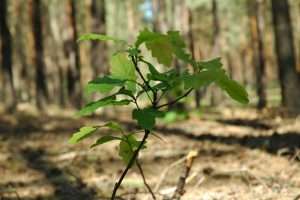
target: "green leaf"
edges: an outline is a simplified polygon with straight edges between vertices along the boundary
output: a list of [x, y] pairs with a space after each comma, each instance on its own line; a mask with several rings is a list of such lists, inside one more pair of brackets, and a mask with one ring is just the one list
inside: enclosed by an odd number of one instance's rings
[[158, 62], [166, 66], [170, 66], [170, 65], [172, 61], [173, 55], [175, 55], [180, 59], [186, 62], [191, 63], [191, 55], [186, 52], [186, 47], [183, 39], [180, 35], [178, 31], [170, 31], [169, 30], [167, 34], [161, 34], [149, 31], [148, 29], [143, 29], [145, 30], [141, 31], [139, 35], [135, 44], [137, 47], [143, 43], [145, 43], [146, 46], [149, 51], [151, 51], [153, 57], [157, 59]]
[[141, 61], [143, 62], [147, 65], [149, 70], [152, 75], [159, 75], [160, 73], [152, 64], [144, 60]]
[[128, 164], [133, 155], [133, 152], [130, 146], [126, 141], [122, 140], [119, 145], [119, 155], [123, 160], [126, 164]]
[[74, 133], [70, 139], [69, 138], [69, 143], [71, 144], [75, 144], [84, 139], [93, 134], [97, 129], [96, 127], [87, 126], [83, 126], [85, 127], [80, 128], [79, 132]]
[[187, 119], [188, 118], [188, 114], [186, 112], [182, 111], [168, 111], [167, 113], [166, 111], [164, 118], [161, 120], [165, 123], [170, 123], [177, 122], [181, 120]]
[[[123, 160], [126, 164], [128, 164], [132, 157], [134, 153], [137, 149], [141, 143], [141, 141], [137, 141], [137, 140], [133, 134], [128, 134], [130, 135], [124, 135], [122, 138], [122, 140], [119, 145], [119, 155]], [[145, 144], [142, 148], [146, 148]]]
[[125, 53], [118, 53], [114, 55], [113, 55], [111, 59], [110, 66], [111, 64], [111, 74], [113, 78], [115, 78], [123, 80], [132, 80], [128, 82], [126, 84], [126, 89], [130, 90], [131, 91], [135, 91], [136, 87], [136, 83], [133, 82], [137, 80], [136, 79], [135, 68], [132, 62], [127, 57]]
[[114, 94], [113, 96], [109, 96], [99, 100], [92, 102], [91, 102], [85, 106], [80, 110], [78, 114], [81, 116], [84, 116], [92, 114], [95, 111], [99, 108], [102, 107], [110, 105], [110, 106], [117, 105], [128, 105], [131, 101], [126, 99], [122, 100], [116, 100], [116, 96]]
[[217, 58], [207, 61], [202, 61], [197, 63], [201, 70], [202, 69], [209, 69], [207, 70], [214, 69], [220, 69], [222, 67], [221, 58]]
[[204, 86], [207, 86], [215, 81], [219, 79], [223, 76], [224, 72], [222, 69], [213, 69], [211, 70], [207, 70], [201, 71], [195, 74], [191, 75], [185, 75], [183, 76], [185, 88], [191, 88], [198, 89]]
[[156, 39], [146, 42], [146, 46], [149, 51], [151, 51], [153, 57], [156, 58], [159, 63], [164, 65], [166, 66], [170, 66], [172, 61], [173, 54], [173, 50], [172, 46], [170, 42], [166, 36], [163, 36]]
[[168, 31], [167, 35], [173, 47], [173, 51], [177, 58], [182, 60], [188, 63], [191, 63], [191, 56], [190, 54], [186, 52], [186, 46], [183, 38], [180, 34], [179, 31]]
[[113, 37], [105, 35], [93, 33], [88, 33], [90, 34], [85, 34], [79, 37], [78, 42], [83, 41], [89, 41], [93, 40], [104, 41], [110, 41], [119, 42], [126, 43], [126, 41]]
[[130, 97], [134, 97], [134, 95], [132, 91], [128, 90], [126, 90], [123, 86], [118, 92], [117, 94], [120, 95], [118, 94], [125, 95], [126, 95]]
[[94, 144], [89, 147], [92, 148], [97, 146], [108, 142], [114, 140], [123, 140], [119, 137], [117, 137], [109, 135], [104, 135], [106, 136], [103, 136], [97, 140]]
[[160, 90], [165, 91], [169, 89], [170, 89], [170, 85], [165, 82], [161, 82], [157, 84], [152, 87], [153, 89], [157, 91]]
[[150, 63], [144, 60], [141, 61], [143, 62], [147, 65], [150, 72], [150, 74], [148, 74], [147, 78], [151, 80], [154, 80], [167, 82], [168, 80], [168, 78], [167, 73], [161, 73]]
[[143, 43], [148, 42], [159, 38], [163, 35], [158, 33], [153, 32], [146, 28], [142, 31], [141, 30], [137, 38], [137, 41], [135, 42], [135, 46], [138, 47]]
[[144, 109], [139, 110], [137, 109], [133, 110], [132, 117], [137, 120], [139, 126], [143, 128], [143, 129], [152, 130], [155, 124], [155, 118], [158, 117], [162, 117], [163, 115], [163, 113], [152, 108], [146, 108]]
[[103, 127], [107, 127], [113, 130], [123, 132], [123, 127], [122, 129], [121, 125], [116, 122], [109, 122], [105, 124], [104, 123]]
[[105, 93], [109, 92], [115, 87], [120, 87], [124, 86], [125, 82], [126, 82], [125, 80], [121, 80], [116, 78], [113, 78], [109, 76], [104, 76], [95, 79], [89, 82], [85, 88], [85, 92], [88, 94], [90, 94], [94, 92], [98, 92]]
[[231, 79], [225, 75], [224, 74], [217, 82], [218, 86], [224, 90], [231, 98], [243, 104], [245, 104], [249, 103], [248, 94], [244, 87], [234, 80]]

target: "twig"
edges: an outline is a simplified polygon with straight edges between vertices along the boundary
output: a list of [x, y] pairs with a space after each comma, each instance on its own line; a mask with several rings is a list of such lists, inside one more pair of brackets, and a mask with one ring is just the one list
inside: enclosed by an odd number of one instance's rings
[[[139, 191], [137, 192], [126, 192], [122, 193], [119, 195], [120, 197], [134, 194], [146, 194], [149, 192], [143, 191]], [[163, 194], [157, 193], [158, 196], [163, 196]]]
[[116, 195], [117, 191], [121, 184], [124, 178], [135, 161], [137, 157], [139, 152], [142, 148], [142, 147], [145, 143], [145, 142], [148, 137], [150, 133], [150, 131], [148, 130], [144, 130], [145, 133], [143, 138], [140, 144], [132, 156], [130, 160], [122, 174], [118, 181], [115, 185], [112, 193], [111, 200], [115, 200]]
[[154, 189], [155, 192], [158, 192], [159, 189], [167, 174], [170, 170], [181, 163], [185, 161], [186, 158], [184, 157], [172, 163], [164, 170], [160, 176], [160, 178], [157, 183]]
[[193, 90], [193, 88], [190, 88], [188, 91], [181, 96], [176, 99], [173, 101], [171, 101], [167, 103], [157, 106], [157, 109], [167, 106], [170, 106], [176, 103], [182, 99], [190, 94]]
[[22, 200], [17, 191], [15, 190], [14, 192], [17, 198], [17, 200]]
[[159, 96], [157, 101], [159, 102], [162, 98], [167, 92], [168, 91], [163, 91], [161, 95], [160, 94], [160, 98]]
[[298, 195], [293, 199], [296, 200], [300, 200], [300, 194]]
[[156, 197], [152, 190], [150, 186], [147, 182], [142, 168], [138, 160], [139, 159], [136, 159], [136, 163], [142, 177], [144, 184], [148, 190], [154, 200], [156, 200]]
[[[136, 81], [130, 80], [127, 81], [135, 83], [141, 87], [141, 88], [146, 94], [151, 102], [152, 104], [153, 101], [148, 92], [147, 93], [147, 88], [145, 88], [145, 86], [140, 83]], [[141, 95], [138, 94], [136, 98], [137, 98]], [[146, 87], [148, 87], [147, 85]]]
[[[156, 105], [157, 101], [156, 103], [157, 99], [157, 94], [155, 90], [150, 86], [148, 81], [146, 80], [139, 67], [138, 66], [138, 59], [136, 57], [132, 56], [131, 58], [136, 70], [137, 71], [139, 75], [142, 79], [147, 88], [148, 88], [152, 91], [153, 95], [153, 97], [152, 104]], [[144, 89], [146, 93], [147, 93], [147, 90]]]
[[180, 200], [182, 195], [184, 194], [184, 189], [187, 177], [189, 176], [190, 170], [191, 169], [194, 158], [198, 155], [198, 152], [196, 151], [190, 151], [187, 156], [186, 159], [186, 163], [185, 168], [183, 172], [178, 181], [176, 189], [171, 199], [176, 200]]

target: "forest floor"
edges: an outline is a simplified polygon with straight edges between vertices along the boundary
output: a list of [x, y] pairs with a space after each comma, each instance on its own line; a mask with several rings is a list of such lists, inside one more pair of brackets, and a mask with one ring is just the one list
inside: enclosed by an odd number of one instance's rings
[[[257, 112], [251, 109], [222, 109], [222, 111], [212, 111], [203, 116], [192, 114], [188, 119], [168, 124], [160, 124], [156, 132], [162, 139], [155, 137], [150, 137], [145, 150], [140, 155], [140, 161], [144, 169], [146, 178], [159, 199], [172, 195], [176, 188], [177, 182], [185, 167], [184, 157], [192, 150], [196, 150], [198, 154], [193, 163], [182, 200], [296, 200], [300, 198], [300, 118], [283, 118], [272, 114], [268, 115]], [[62, 116], [52, 115], [39, 116], [20, 113], [16, 115], [1, 115], [0, 120], [0, 200], [7, 200], [55, 200], [79, 200], [108, 199], [115, 182], [119, 176], [124, 165], [118, 157], [117, 144], [113, 142], [94, 149], [87, 148], [96, 138], [90, 138], [77, 145], [71, 145], [67, 142], [72, 133], [84, 124], [100, 124], [115, 117], [130, 130], [134, 129], [134, 125], [128, 118], [128, 112], [117, 111], [118, 117], [112, 113], [106, 113], [104, 117], [84, 119], [76, 119], [67, 114]], [[144, 185], [137, 168], [133, 167], [118, 193], [124, 199], [151, 199]]]

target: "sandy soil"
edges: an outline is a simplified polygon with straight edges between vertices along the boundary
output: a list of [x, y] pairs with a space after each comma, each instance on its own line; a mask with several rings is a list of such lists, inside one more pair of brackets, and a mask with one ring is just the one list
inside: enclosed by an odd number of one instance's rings
[[[193, 114], [189, 119], [171, 124], [160, 124], [156, 132], [162, 139], [152, 136], [147, 143], [148, 148], [140, 154], [140, 161], [144, 169], [147, 180], [154, 190], [158, 199], [167, 199], [173, 194], [180, 176], [185, 168], [184, 158], [191, 150], [195, 150], [199, 153], [194, 161], [186, 185], [183, 200], [282, 200], [293, 200], [300, 199], [300, 120], [296, 118], [284, 119], [280, 117], [262, 115], [250, 110], [245, 111], [237, 110], [228, 110], [221, 113], [210, 113], [205, 117]], [[73, 131], [85, 123], [94, 124], [115, 117], [112, 113], [100, 118], [103, 120], [91, 119], [80, 120], [65, 116], [61, 117], [53, 116], [38, 117], [22, 114], [16, 116], [0, 116], [0, 200], [33, 200], [48, 199], [75, 200], [104, 199], [108, 198], [114, 185], [124, 166], [117, 154], [117, 143], [113, 142], [92, 150], [88, 148], [95, 138], [90, 138], [77, 145], [69, 145], [67, 141]], [[118, 193], [121, 199], [151, 199], [144, 185], [137, 168], [133, 167]], [[128, 118], [127, 112], [118, 113], [118, 118], [130, 131], [135, 127]]]

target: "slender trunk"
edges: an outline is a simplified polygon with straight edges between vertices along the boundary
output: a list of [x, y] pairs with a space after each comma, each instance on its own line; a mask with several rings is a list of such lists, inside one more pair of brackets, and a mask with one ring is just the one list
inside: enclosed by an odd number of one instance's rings
[[[16, 53], [20, 61], [20, 81], [18, 91], [19, 89], [18, 94], [21, 102], [22, 101], [29, 101], [31, 97], [30, 95], [31, 95], [30, 91], [28, 91], [28, 86], [30, 85], [29, 68], [28, 62], [27, 59], [28, 54], [26, 51], [26, 46], [27, 40], [26, 33], [27, 33], [26, 29], [24, 25], [27, 23], [26, 20], [26, 12], [23, 11], [26, 10], [27, 12], [27, 2], [22, 1], [18, 1], [15, 12], [20, 13], [20, 18], [16, 24], [15, 27], [15, 31], [17, 35], [15, 39]], [[24, 37], [18, 37], [18, 35], [22, 35]]]
[[137, 31], [137, 22], [135, 14], [134, 7], [135, 6], [133, 1], [131, 0], [127, 0], [126, 3], [127, 19], [127, 25], [129, 33], [129, 41], [132, 42], [133, 42], [134, 36], [134, 34], [131, 34]]
[[[107, 71], [107, 66], [106, 68], [107, 60], [107, 54], [106, 56], [107, 47], [106, 43], [100, 43], [96, 41], [92, 41], [91, 48], [91, 64], [93, 71], [93, 76], [94, 78], [98, 76], [99, 74], [108, 72]], [[90, 12], [91, 10], [92, 20], [92, 32], [95, 33], [104, 34], [106, 33], [106, 29], [105, 8], [105, 0], [92, 0], [91, 7]]]
[[247, 47], [243, 49], [242, 48], [241, 55], [242, 70], [241, 74], [242, 72], [242, 83], [244, 86], [248, 85], [247, 74], [247, 56], [246, 56], [248, 52], [247, 51]]
[[42, 108], [44, 105], [48, 100], [48, 94], [46, 78], [46, 71], [45, 73], [46, 67], [44, 61], [44, 55], [43, 36], [42, 15], [42, 10], [41, 12], [42, 7], [42, 3], [41, 0], [32, 0], [31, 4], [31, 13], [32, 27], [34, 42], [34, 60], [36, 75], [35, 73], [36, 95], [36, 103], [38, 108]]
[[159, 20], [158, 16], [159, 12], [159, 1], [157, 0], [152, 0], [152, 5], [153, 21], [153, 30], [155, 31], [159, 31]]
[[[191, 52], [192, 58], [195, 59], [195, 51], [194, 40], [193, 23], [193, 19], [192, 10], [186, 6], [186, 10], [188, 19], [188, 29], [187, 34], [189, 49]], [[200, 101], [202, 94], [201, 90], [195, 90], [194, 98], [195, 102], [195, 107], [198, 108], [200, 107]]]
[[213, 44], [212, 55], [214, 56], [218, 56], [220, 53], [220, 25], [218, 11], [218, 5], [216, 0], [212, 0], [212, 6], [213, 28]]
[[162, 32], [166, 32], [168, 28], [168, 23], [166, 15], [166, 3], [165, 1], [157, 0], [152, 0], [152, 7], [154, 19], [153, 22], [153, 30], [155, 31]]
[[4, 85], [3, 92], [7, 90], [7, 94], [3, 94], [4, 97], [8, 96], [10, 97], [3, 100], [9, 101], [5, 103], [7, 103], [9, 112], [10, 111], [14, 111], [16, 107], [17, 100], [16, 97], [16, 93], [14, 85], [13, 77], [12, 60], [12, 39], [7, 22], [7, 9], [8, 5], [6, 0], [1, 0], [0, 5], [0, 13], [1, 43], [2, 62], [3, 78], [3, 87]]
[[[212, 50], [211, 54], [213, 58], [214, 57], [219, 56], [220, 52], [220, 26], [218, 12], [218, 5], [216, 0], [212, 0], [212, 11], [213, 29], [213, 37]], [[211, 95], [210, 102], [211, 106], [216, 106], [221, 99], [221, 94], [217, 89], [216, 91], [216, 87], [211, 87]]]
[[68, 54], [70, 63], [68, 71], [67, 70], [68, 76], [67, 74], [68, 82], [68, 92], [70, 100], [72, 105], [78, 108], [81, 106], [81, 71], [80, 62], [79, 47], [76, 41], [78, 37], [77, 29], [76, 12], [76, 4], [75, 0], [69, 0], [68, 9], [69, 19], [71, 31], [71, 37], [69, 43]]
[[250, 30], [252, 43], [253, 55], [253, 63], [255, 67], [256, 77], [256, 91], [258, 98], [257, 109], [261, 109], [265, 107], [267, 103], [266, 90], [267, 79], [266, 74], [265, 58], [263, 38], [264, 26], [263, 9], [262, 5], [264, 3], [260, 0], [249, 0], [248, 2], [249, 10], [249, 14]]
[[296, 67], [294, 41], [292, 30], [289, 8], [288, 1], [286, 0], [272, 0], [272, 8], [273, 22], [275, 37], [275, 45], [276, 49], [277, 59], [279, 70], [279, 76], [281, 88], [282, 98], [282, 103], [291, 113], [300, 114], [300, 76], [298, 72], [297, 74]]

